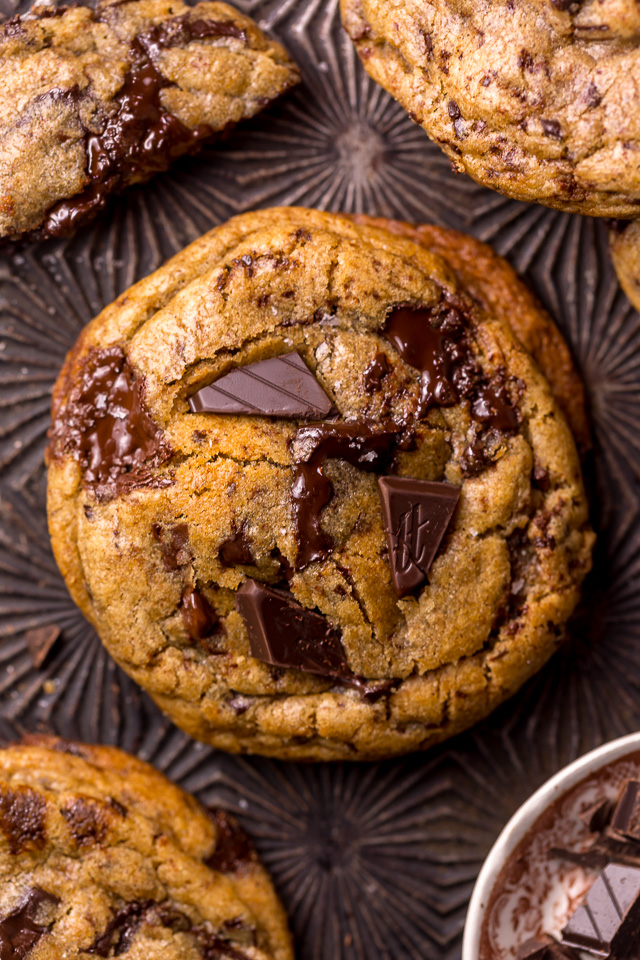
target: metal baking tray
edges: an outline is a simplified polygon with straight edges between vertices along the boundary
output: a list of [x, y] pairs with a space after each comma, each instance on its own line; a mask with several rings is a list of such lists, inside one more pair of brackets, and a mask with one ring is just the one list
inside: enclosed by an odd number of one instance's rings
[[[569, 760], [607, 739], [640, 728], [640, 322], [619, 289], [609, 261], [606, 224], [509, 201], [451, 172], [448, 161], [392, 99], [366, 77], [340, 25], [337, 0], [236, 0], [236, 4], [280, 38], [303, 68], [303, 86], [221, 145], [177, 164], [172, 172], [113, 201], [105, 215], [74, 238], [1, 253], [0, 264], [0, 737], [9, 738], [34, 729], [118, 745], [149, 760], [199, 797], [234, 810], [252, 833], [289, 910], [300, 960], [444, 960], [459, 958], [466, 905], [483, 858], [510, 814], [540, 783]], [[297, 204], [449, 225], [491, 242], [528, 280], [567, 336], [586, 384], [595, 443], [588, 470], [599, 537], [594, 571], [585, 584], [583, 605], [571, 623], [571, 640], [520, 694], [476, 729], [426, 754], [378, 764], [301, 765], [223, 755], [180, 734], [115, 666], [69, 597], [52, 557], [46, 527], [44, 457], [51, 388], [65, 355], [84, 324], [119, 293], [202, 232], [243, 210], [278, 204]], [[53, 626], [61, 632], [43, 667], [35, 670], [24, 639], [28, 630]], [[0, 12], [10, 16], [23, 8], [13, 0], [0, 0]]]

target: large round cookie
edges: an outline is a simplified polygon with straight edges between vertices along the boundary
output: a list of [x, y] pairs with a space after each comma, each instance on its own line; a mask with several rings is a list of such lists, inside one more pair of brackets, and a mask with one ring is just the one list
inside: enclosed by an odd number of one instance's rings
[[413, 239], [338, 216], [298, 208], [248, 213], [209, 233], [120, 297], [86, 328], [64, 366], [55, 390], [49, 465], [49, 518], [54, 551], [69, 588], [115, 658], [186, 731], [223, 749], [305, 759], [372, 758], [423, 748], [467, 727], [515, 691], [556, 649], [590, 563], [592, 539], [574, 440], [545, 379], [509, 326], [481, 308], [441, 257]]
[[341, 0], [344, 23], [368, 72], [398, 100], [450, 158], [455, 169], [508, 196], [594, 216], [637, 217], [640, 213], [640, 110], [637, 90], [640, 76], [640, 7], [636, 0], [456, 0]]
[[134, 960], [292, 960], [293, 954], [286, 918], [270, 882], [251, 845], [233, 819], [220, 812], [207, 813], [195, 800], [146, 764], [114, 748], [78, 744], [37, 735], [20, 744], [0, 750], [0, 955], [11, 960], [50, 960], [122, 956]]

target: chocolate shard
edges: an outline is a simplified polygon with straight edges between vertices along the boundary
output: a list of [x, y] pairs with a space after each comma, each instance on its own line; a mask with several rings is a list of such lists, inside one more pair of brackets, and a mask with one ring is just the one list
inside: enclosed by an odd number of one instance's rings
[[216, 612], [207, 599], [197, 588], [188, 587], [183, 591], [180, 609], [184, 625], [191, 638], [199, 642], [204, 641], [213, 635], [220, 622]]
[[294, 352], [281, 356], [261, 361], [235, 369], [210, 385], [204, 387], [188, 400], [192, 411], [198, 413], [243, 414], [296, 419], [315, 419], [328, 417], [335, 412], [332, 403], [313, 374], [298, 353]]
[[369, 680], [354, 674], [348, 664], [342, 642], [337, 634], [322, 615], [307, 609], [297, 602], [290, 593], [268, 587], [249, 578], [236, 593], [236, 608], [246, 622], [252, 655], [256, 658], [273, 666], [295, 669], [330, 678], [358, 691], [365, 701], [374, 703], [390, 694], [400, 682], [394, 679]]
[[549, 935], [543, 935], [542, 937], [533, 939], [528, 941], [518, 948], [516, 956], [516, 960], [579, 960], [578, 955], [572, 948], [563, 945]]
[[56, 642], [60, 636], [60, 628], [54, 625], [31, 629], [25, 635], [25, 640], [29, 654], [34, 667], [38, 670], [43, 666]]
[[270, 588], [249, 578], [236, 593], [236, 605], [247, 626], [252, 655], [257, 659], [275, 666], [298, 669], [323, 676], [339, 677], [350, 674], [342, 644], [338, 636], [323, 616], [303, 607], [287, 592]]
[[210, 816], [217, 829], [217, 837], [216, 848], [205, 862], [210, 868], [223, 873], [236, 873], [248, 864], [257, 861], [257, 854], [252, 842], [234, 817], [222, 810], [209, 810]]
[[60, 902], [57, 897], [35, 886], [28, 891], [22, 905], [11, 914], [0, 921], [0, 960], [24, 960], [48, 931], [53, 923], [49, 922], [43, 922], [41, 915], [45, 912], [45, 908], [56, 905]]
[[394, 587], [398, 596], [402, 598], [427, 582], [428, 573], [450, 523], [460, 496], [460, 488], [451, 484], [385, 475], [378, 480], [379, 491], [387, 534]]
[[637, 945], [640, 934], [640, 869], [615, 863], [607, 865], [588, 891], [585, 897], [562, 931], [562, 943], [573, 948], [586, 951], [594, 956], [608, 958], [629, 958], [633, 956], [631, 948]]
[[633, 842], [640, 842], [640, 782], [631, 779], [623, 787], [612, 815], [610, 825], [610, 830], [615, 836], [624, 838]]
[[146, 915], [155, 905], [153, 901], [137, 901], [128, 903], [117, 912], [108, 923], [103, 933], [99, 935], [91, 946], [86, 948], [86, 952], [106, 958], [111, 955], [116, 956], [126, 952], [131, 945], [136, 932], [144, 920]]

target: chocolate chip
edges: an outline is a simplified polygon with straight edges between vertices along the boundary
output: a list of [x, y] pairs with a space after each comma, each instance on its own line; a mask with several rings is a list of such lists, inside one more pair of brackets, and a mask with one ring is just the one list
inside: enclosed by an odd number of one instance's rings
[[39, 670], [44, 664], [49, 654], [60, 636], [61, 631], [58, 626], [53, 625], [28, 630], [25, 635], [25, 640], [30, 657], [34, 667]]
[[11, 854], [16, 855], [28, 849], [41, 849], [46, 843], [46, 802], [42, 795], [25, 786], [16, 786], [13, 790], [2, 784], [0, 790], [0, 827], [6, 838]]
[[629, 957], [633, 946], [637, 946], [640, 929], [640, 869], [613, 863], [607, 865], [588, 891], [583, 901], [577, 908], [562, 931], [562, 943], [575, 948], [587, 950], [600, 956], [616, 958]]
[[104, 349], [92, 349], [85, 359], [78, 387], [74, 388], [65, 408], [54, 422], [51, 435], [50, 453], [54, 457], [64, 452], [75, 454], [82, 465], [85, 484], [94, 488], [97, 494], [108, 496], [139, 486], [160, 486], [168, 484], [167, 478], [154, 478], [150, 470], [168, 459], [171, 454], [160, 429], [151, 419], [144, 403], [140, 383], [120, 346]]
[[189, 528], [187, 523], [182, 523], [166, 528], [162, 524], [155, 522], [152, 526], [152, 533], [156, 541], [160, 543], [164, 568], [169, 572], [174, 572], [187, 565], [191, 562], [193, 556], [189, 547]]
[[541, 121], [541, 125], [543, 130], [546, 135], [558, 140], [562, 139], [562, 129], [559, 121], [542, 118]]
[[223, 810], [209, 810], [210, 816], [216, 827], [217, 837], [216, 848], [209, 858], [205, 861], [210, 868], [223, 873], [236, 873], [249, 863], [257, 862], [257, 854], [251, 841], [235, 818]]
[[640, 782], [632, 779], [626, 783], [622, 789], [615, 808], [612, 813], [610, 827], [612, 832], [619, 836], [640, 843]]
[[109, 957], [113, 949], [113, 956], [119, 956], [128, 950], [139, 927], [145, 918], [146, 913], [157, 905], [153, 902], [148, 900], [131, 902], [127, 904], [115, 913], [102, 934], [98, 936], [91, 946], [86, 948], [86, 952], [105, 958]]
[[11, 914], [0, 921], [0, 960], [24, 960], [31, 952], [51, 926], [52, 922], [44, 922], [38, 921], [38, 915], [43, 912], [42, 908], [50, 907], [60, 903], [58, 898], [38, 887], [34, 887], [28, 891], [22, 905]]
[[248, 536], [246, 532], [246, 525], [244, 522], [239, 531], [235, 533], [221, 544], [219, 548], [218, 553], [221, 563], [226, 567], [232, 567], [238, 565], [252, 565], [256, 562], [252, 550], [252, 541]]
[[398, 596], [403, 597], [415, 590], [426, 582], [428, 573], [451, 520], [460, 496], [460, 488], [451, 484], [426, 481], [402, 477], [387, 476], [379, 479], [378, 484], [388, 542], [394, 587]]
[[393, 368], [386, 354], [377, 351], [374, 358], [364, 371], [363, 376], [363, 390], [367, 393], [373, 393], [379, 391], [382, 387], [382, 380], [391, 373]]
[[394, 424], [391, 428], [382, 424], [373, 424], [367, 421], [349, 421], [344, 423], [318, 424], [301, 427], [296, 433], [296, 444], [305, 448], [308, 453], [305, 461], [296, 463], [291, 493], [298, 551], [295, 568], [302, 569], [313, 561], [325, 558], [333, 548], [333, 543], [320, 527], [321, 512], [333, 496], [333, 484], [323, 473], [323, 467], [327, 459], [340, 459], [369, 472], [382, 471], [389, 465], [403, 429]]
[[333, 404], [298, 353], [292, 353], [237, 368], [199, 391], [188, 400], [191, 410], [196, 413], [245, 414], [296, 419], [316, 419], [328, 417], [334, 411]]
[[98, 801], [90, 797], [77, 797], [72, 803], [61, 808], [61, 813], [68, 825], [73, 838], [79, 846], [89, 846], [103, 842], [107, 834], [111, 820], [108, 808]]
[[198, 589], [189, 586], [184, 589], [182, 596], [180, 610], [185, 627], [191, 638], [197, 641], [205, 641], [214, 633], [220, 622], [216, 612], [207, 599]]

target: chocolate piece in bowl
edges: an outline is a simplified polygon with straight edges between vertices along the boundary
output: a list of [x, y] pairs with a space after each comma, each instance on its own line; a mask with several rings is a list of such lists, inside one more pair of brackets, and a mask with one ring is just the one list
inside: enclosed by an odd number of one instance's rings
[[619, 960], [630, 958], [640, 942], [640, 869], [611, 862], [603, 869], [562, 931], [562, 941], [569, 946], [585, 951], [589, 954]]
[[167, 170], [176, 159], [226, 135], [238, 123], [253, 116], [299, 81], [299, 72], [283, 48], [267, 37], [250, 18], [224, 3], [204, 1], [193, 6], [157, 0], [106, 0], [95, 7], [81, 6], [58, 7], [53, 17], [50, 8], [37, 6], [25, 16], [17, 16], [0, 26], [0, 68], [3, 80], [0, 98], [0, 239], [43, 239], [73, 234], [78, 225], [98, 214], [110, 194]]
[[[67, 360], [55, 390], [49, 459], [48, 509], [54, 552], [71, 591], [114, 657], [188, 733], [223, 749], [298, 759], [367, 759], [423, 749], [474, 723], [510, 695], [556, 651], [591, 560], [592, 538], [576, 445], [555, 397], [580, 390], [565, 364], [547, 363], [548, 381], [505, 319], [522, 298], [522, 285], [511, 273], [501, 287], [501, 312], [479, 301], [449, 259], [416, 239], [339, 215], [284, 207], [245, 214], [210, 232], [129, 291], [90, 324]], [[532, 306], [529, 330], [554, 330], [547, 315]], [[477, 273], [486, 272], [478, 247]]]
[[82, 744], [38, 735], [0, 750], [0, 956], [5, 960], [133, 956], [153, 960], [293, 960], [293, 950], [284, 912], [253, 846], [232, 815], [206, 808], [147, 764], [114, 748]]
[[624, 832], [633, 828], [640, 762], [640, 753], [628, 751], [591, 774], [585, 757], [585, 777], [565, 792], [554, 790], [554, 800], [538, 817], [504, 863], [490, 893], [482, 921], [478, 960], [561, 960], [589, 960], [596, 957], [612, 960], [635, 960], [640, 942], [640, 865], [638, 841]]

